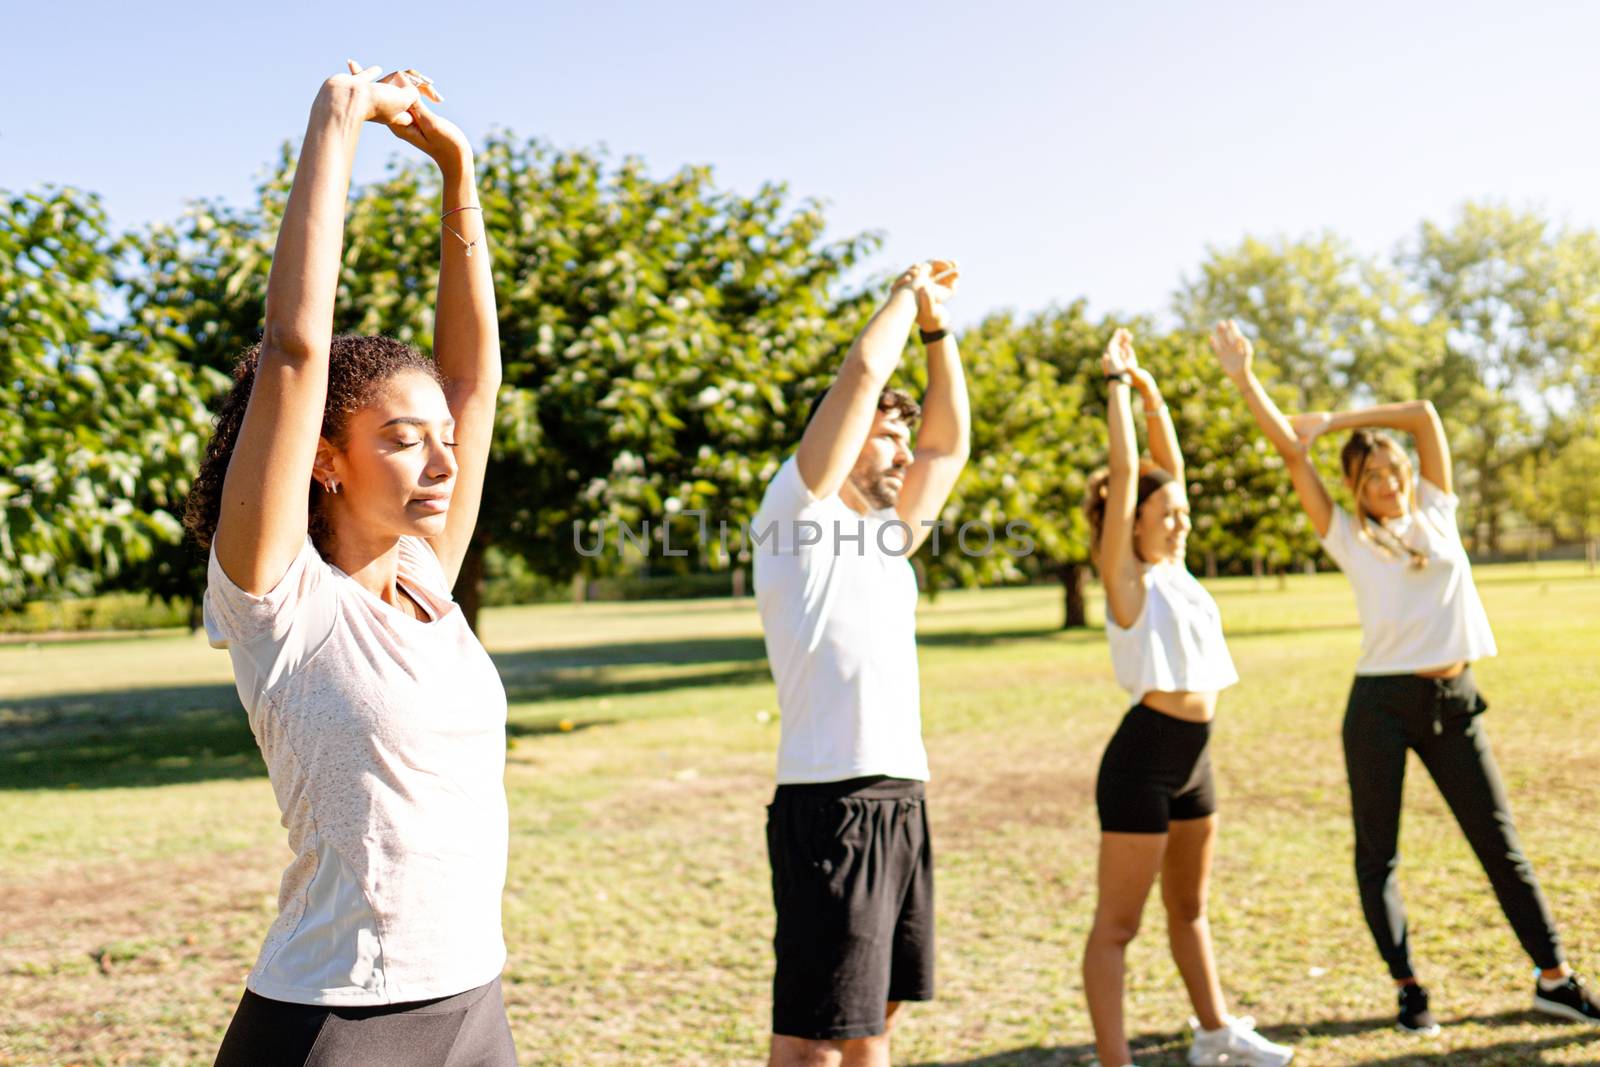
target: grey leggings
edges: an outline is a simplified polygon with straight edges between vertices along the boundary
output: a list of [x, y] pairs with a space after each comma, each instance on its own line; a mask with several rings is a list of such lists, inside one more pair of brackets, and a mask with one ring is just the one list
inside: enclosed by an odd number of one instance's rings
[[1522, 852], [1501, 779], [1479, 714], [1488, 707], [1477, 691], [1470, 668], [1454, 679], [1433, 679], [1412, 675], [1358, 676], [1351, 690], [1342, 732], [1355, 833], [1355, 871], [1364, 915], [1379, 952], [1395, 979], [1413, 978], [1405, 912], [1396, 876], [1402, 789], [1408, 749], [1417, 751], [1486, 872], [1502, 910], [1526, 952], [1540, 969], [1559, 967], [1563, 957], [1555, 926], [1531, 865]]
[[295, 1004], [264, 998], [246, 990], [215, 1060], [216, 1067], [462, 1067], [515, 1067], [517, 1060], [501, 994], [499, 978], [485, 985], [450, 997], [396, 1005], [348, 1008]]

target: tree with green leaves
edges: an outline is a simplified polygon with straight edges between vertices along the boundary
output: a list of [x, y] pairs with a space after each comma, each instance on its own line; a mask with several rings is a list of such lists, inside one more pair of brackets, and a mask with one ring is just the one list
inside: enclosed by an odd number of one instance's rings
[[[1081, 510], [1087, 477], [1106, 463], [1104, 392], [1099, 355], [1118, 326], [1132, 328], [1141, 362], [1156, 378], [1184, 448], [1194, 527], [1190, 545], [1209, 571], [1248, 569], [1253, 558], [1274, 569], [1316, 557], [1316, 541], [1297, 508], [1284, 507], [1286, 489], [1278, 456], [1258, 444], [1249, 413], [1226, 382], [1202, 338], [1186, 332], [1163, 332], [1147, 321], [1089, 320], [1082, 301], [1020, 321], [1008, 314], [992, 315], [963, 335], [962, 346], [970, 370], [973, 422], [973, 456], [945, 511], [950, 523], [943, 552], [936, 557], [923, 550], [930, 580], [971, 585], [1050, 576], [1063, 582], [1063, 627], [1086, 626], [1086, 594], [1091, 576], [1088, 527]], [[997, 533], [997, 550], [976, 560], [950, 548], [953, 535], [965, 522], [982, 522]], [[1003, 537], [1007, 522], [1020, 521], [1033, 551], [1019, 558], [1004, 549], [1022, 541]]]
[[0, 469], [0, 603], [11, 605], [31, 596], [86, 592], [123, 579], [181, 536], [179, 512], [203, 444], [204, 405], [190, 368], [162, 353], [145, 351], [115, 333], [110, 306], [117, 252], [98, 198], [73, 189], [48, 187], [32, 194], [0, 194]]
[[1512, 480], [1553, 416], [1552, 402], [1578, 406], [1593, 398], [1594, 367], [1600, 366], [1600, 240], [1594, 233], [1556, 227], [1538, 214], [1491, 203], [1467, 204], [1449, 226], [1425, 222], [1403, 260], [1422, 296], [1428, 315], [1443, 328], [1444, 355], [1426, 376], [1421, 394], [1435, 403], [1450, 430], [1461, 473], [1462, 489], [1478, 527], [1477, 545], [1498, 550], [1500, 531], [1515, 504]]
[[[1191, 553], [1203, 561], [1205, 573], [1240, 572], [1246, 569], [1281, 572], [1291, 566], [1319, 558], [1316, 536], [1291, 497], [1280, 457], [1258, 435], [1251, 415], [1221, 371], [1204, 335], [1182, 331], [1161, 335], [1136, 337], [1141, 364], [1156, 374], [1184, 452], [1193, 527], [1189, 540]], [[1279, 376], [1272, 378], [1272, 391], [1285, 398], [1299, 393]]]
[[[793, 202], [780, 184], [746, 195], [718, 188], [707, 168], [689, 168], [659, 179], [632, 157], [613, 165], [600, 155], [497, 136], [477, 156], [489, 254], [493, 257], [505, 367], [493, 458], [476, 541], [457, 591], [472, 616], [484, 550], [491, 543], [552, 580], [614, 572], [625, 564], [615, 547], [617, 525], [653, 531], [652, 567], [684, 570], [729, 567], [715, 533], [724, 520], [732, 529], [755, 512], [763, 485], [799, 435], [804, 413], [870, 310], [868, 296], [845, 280], [876, 243], [872, 234], [829, 242], [820, 207]], [[200, 367], [225, 368], [257, 335], [272, 233], [293, 173], [293, 156], [285, 152], [248, 213], [201, 203], [175, 227], [158, 227], [139, 239], [140, 269], [130, 279], [133, 333]], [[386, 334], [427, 349], [432, 343], [431, 301], [442, 231], [433, 227], [434, 178], [427, 167], [406, 163], [352, 194], [335, 324], [339, 332]], [[592, 559], [575, 550], [575, 528], [586, 544], [608, 531], [612, 547]], [[702, 521], [714, 535], [703, 543], [696, 535]]]
[[[1084, 596], [1089, 578], [1087, 527], [1081, 512], [1084, 483], [1105, 450], [1085, 420], [1086, 381], [1077, 364], [1083, 352], [1096, 349], [1098, 327], [1087, 320], [1082, 302], [1019, 321], [1007, 313], [990, 316], [962, 335], [961, 346], [967, 367], [972, 416], [971, 459], [945, 508], [941, 550], [936, 556], [930, 539], [919, 554], [932, 584], [955, 583], [970, 585], [1048, 576], [1063, 582], [1065, 627], [1086, 624]], [[958, 539], [963, 524], [980, 523], [994, 535], [994, 547], [975, 556], [962, 552]], [[969, 543], [976, 549], [983, 538], [975, 531]], [[1011, 523], [1021, 524], [1017, 533], [1007, 530]]]
[[695, 510], [711, 530], [753, 517], [766, 481], [799, 438], [806, 413], [872, 309], [870, 296], [843, 283], [875, 241], [869, 236], [826, 242], [822, 212], [815, 204], [794, 205], [781, 185], [766, 185], [750, 196], [718, 189], [708, 168], [690, 168], [656, 179], [634, 158], [610, 168], [600, 156], [499, 139], [481, 155], [485, 204], [500, 279], [507, 390], [491, 477], [496, 489], [480, 524], [490, 541], [525, 556], [542, 573], [560, 579], [590, 565], [574, 548], [574, 524], [591, 538], [605, 526], [671, 523], [673, 551], [688, 549], [677, 563], [656, 551], [657, 566], [726, 567], [716, 540], [697, 541]]
[[1272, 360], [1296, 410], [1327, 410], [1364, 395], [1388, 395], [1412, 389], [1410, 368], [1429, 357], [1439, 342], [1416, 317], [1419, 301], [1395, 270], [1355, 253], [1343, 240], [1325, 233], [1311, 239], [1266, 241], [1248, 236], [1235, 249], [1211, 249], [1196, 278], [1185, 280], [1175, 298], [1175, 309], [1191, 332], [1203, 337], [1217, 321], [1232, 318], [1244, 325], [1257, 348]]

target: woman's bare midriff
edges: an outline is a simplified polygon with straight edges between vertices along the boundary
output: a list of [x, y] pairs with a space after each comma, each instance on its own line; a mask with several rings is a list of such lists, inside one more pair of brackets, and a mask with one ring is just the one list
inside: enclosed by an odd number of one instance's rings
[[1143, 695], [1140, 702], [1149, 707], [1180, 720], [1199, 723], [1209, 722], [1214, 716], [1217, 697], [1217, 692], [1167, 691], [1149, 691]]
[[1416, 671], [1417, 676], [1432, 679], [1436, 678], [1445, 679], [1454, 678], [1460, 675], [1468, 666], [1467, 661], [1460, 661], [1448, 666], [1427, 671]]

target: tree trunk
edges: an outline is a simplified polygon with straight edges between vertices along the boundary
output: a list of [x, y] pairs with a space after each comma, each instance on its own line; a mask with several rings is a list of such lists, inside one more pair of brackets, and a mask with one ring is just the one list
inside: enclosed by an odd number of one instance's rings
[[732, 596], [736, 599], [743, 598], [746, 594], [746, 573], [742, 564], [736, 563], [732, 573]]
[[485, 545], [475, 536], [470, 542], [462, 563], [453, 594], [459, 605], [464, 618], [473, 632], [477, 634], [479, 613], [482, 605], [482, 594]]
[[1205, 573], [1207, 578], [1213, 579], [1217, 577], [1217, 557], [1215, 551], [1208, 549], [1205, 554]]
[[1064, 589], [1064, 616], [1063, 629], [1087, 627], [1086, 604], [1086, 592], [1090, 570], [1086, 564], [1078, 563], [1071, 563], [1063, 566], [1060, 571], [1060, 576]]
[[572, 593], [573, 603], [579, 605], [584, 604], [587, 599], [587, 579], [585, 574], [581, 571], [573, 575], [572, 584]]

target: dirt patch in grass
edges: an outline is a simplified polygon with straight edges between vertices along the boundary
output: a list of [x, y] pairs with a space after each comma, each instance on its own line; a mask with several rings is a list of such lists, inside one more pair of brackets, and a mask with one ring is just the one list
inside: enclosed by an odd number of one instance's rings
[[170, 913], [197, 905], [213, 906], [220, 900], [234, 899], [240, 906], [258, 907], [264, 894], [275, 895], [278, 874], [289, 856], [285, 849], [254, 849], [196, 861], [180, 862], [108, 863], [84, 869], [77, 877], [66, 879], [57, 877], [41, 883], [0, 886], [7, 907], [0, 911], [0, 940], [43, 938], [47, 931], [109, 929], [153, 913]]

